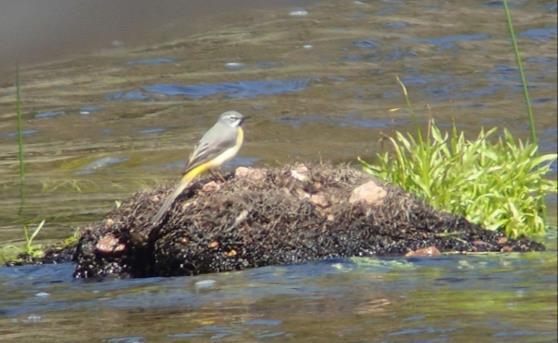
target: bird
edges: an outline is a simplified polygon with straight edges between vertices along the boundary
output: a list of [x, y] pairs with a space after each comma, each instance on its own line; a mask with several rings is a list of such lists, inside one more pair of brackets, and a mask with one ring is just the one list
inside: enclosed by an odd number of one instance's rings
[[246, 117], [237, 111], [226, 111], [220, 115], [217, 121], [202, 137], [193, 149], [188, 161], [182, 177], [171, 194], [165, 199], [162, 205], [156, 214], [152, 219], [152, 224], [156, 225], [168, 211], [176, 199], [188, 186], [197, 176], [207, 171], [211, 171], [218, 168], [227, 161], [235, 157], [242, 145], [244, 140], [244, 131], [241, 127]]

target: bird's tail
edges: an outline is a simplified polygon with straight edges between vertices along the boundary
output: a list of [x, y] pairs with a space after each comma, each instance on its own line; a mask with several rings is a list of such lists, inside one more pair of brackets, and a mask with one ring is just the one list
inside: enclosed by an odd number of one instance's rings
[[201, 173], [201, 170], [198, 170], [198, 168], [195, 168], [189, 171], [184, 175], [175, 189], [164, 201], [162, 205], [156, 214], [152, 219], [152, 224], [157, 224], [167, 212], [173, 204], [176, 199], [188, 186], [195, 177]]

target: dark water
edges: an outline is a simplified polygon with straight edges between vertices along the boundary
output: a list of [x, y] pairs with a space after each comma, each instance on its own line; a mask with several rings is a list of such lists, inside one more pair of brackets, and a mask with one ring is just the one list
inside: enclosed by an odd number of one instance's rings
[[[0, 6], [0, 75], [3, 76], [14, 69], [16, 59], [21, 63], [38, 63], [51, 59], [71, 56], [81, 53], [89, 53], [99, 49], [117, 48], [157, 42], [172, 37], [198, 32], [204, 26], [204, 22], [208, 17], [231, 12], [241, 12], [252, 9], [282, 8], [286, 6], [301, 6], [312, 1], [298, 0], [165, 0], [158, 1], [140, 0], [121, 0], [117, 1], [99, 0], [49, 0], [24, 0], [20, 1], [1, 1]], [[169, 59], [161, 58], [132, 61], [129, 64], [143, 64], [164, 63]]]
[[72, 265], [7, 268], [0, 270], [0, 284], [4, 293], [0, 308], [0, 336], [16, 341], [81, 341], [85, 332], [92, 339], [110, 342], [189, 341], [304, 341], [393, 342], [426, 341], [430, 342], [481, 341], [551, 342], [556, 340], [556, 249], [550, 252], [520, 255], [452, 256], [408, 260], [402, 259], [352, 259], [282, 267], [267, 267], [239, 272], [190, 277], [90, 282], [71, 279]]
[[309, 86], [310, 79], [296, 79], [294, 80], [248, 80], [226, 83], [201, 84], [189, 85], [161, 84], [146, 85], [140, 89], [123, 92], [119, 92], [108, 94], [106, 98], [111, 101], [126, 100], [155, 100], [170, 97], [181, 97], [187, 99], [194, 100], [210, 96], [223, 95], [232, 98], [251, 98], [269, 95], [276, 95], [286, 93], [302, 91]]
[[[311, 5], [285, 0], [266, 5], [256, 2], [191, 2], [196, 11], [178, 10], [179, 2], [172, 2], [160, 13], [149, 2], [137, 2], [138, 12], [126, 14], [131, 7], [111, 5], [90, 16], [113, 22], [118, 13], [123, 16], [121, 29], [109, 25], [89, 42], [71, 40], [61, 43], [46, 32], [36, 37], [59, 48], [52, 51], [20, 37], [38, 50], [26, 50], [21, 70], [26, 166], [26, 200], [22, 217], [18, 217], [19, 196], [13, 77], [7, 73], [0, 86], [0, 243], [21, 244], [23, 224], [47, 223], [37, 240], [45, 243], [68, 237], [77, 227], [99, 219], [117, 203], [137, 191], [177, 178], [191, 146], [223, 110], [236, 109], [252, 117], [246, 124], [246, 142], [238, 158], [229, 165], [276, 165], [295, 160], [354, 162], [357, 155], [369, 160], [383, 148], [378, 137], [399, 130], [408, 131], [414, 127], [395, 76], [405, 82], [421, 122], [434, 117], [443, 128], [454, 122], [472, 137], [483, 127], [507, 127], [521, 139], [529, 136], [521, 88], [500, 1], [324, 1]], [[449, 256], [427, 260], [376, 260], [334, 261], [299, 266], [273, 267], [204, 277], [87, 282], [71, 279], [71, 265], [0, 269], [0, 338], [15, 341], [78, 341], [85, 337], [112, 342], [161, 341], [299, 341], [314, 337], [316, 341], [556, 341], [557, 300], [555, 231], [545, 240], [551, 251], [527, 255]], [[534, 106], [542, 152], [557, 150], [557, 62], [556, 3], [551, 1], [512, 1], [512, 9]], [[556, 195], [548, 198], [550, 223], [556, 223]], [[146, 19], [140, 8], [151, 8], [154, 18]], [[68, 32], [80, 24], [79, 15], [70, 27], [62, 25]], [[1, 10], [0, 19], [12, 12]], [[73, 7], [60, 1], [66, 11]]]

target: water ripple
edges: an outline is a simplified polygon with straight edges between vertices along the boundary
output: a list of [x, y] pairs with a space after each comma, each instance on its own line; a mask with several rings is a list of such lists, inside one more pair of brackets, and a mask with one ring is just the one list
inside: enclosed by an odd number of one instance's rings
[[216, 95], [224, 95], [233, 98], [250, 98], [269, 95], [277, 95], [281, 94], [301, 91], [310, 86], [311, 79], [304, 79], [278, 80], [255, 80], [231, 82], [219, 83], [207, 83], [191, 85], [165, 84], [156, 84], [145, 86], [135, 90], [111, 93], [106, 96], [107, 100], [117, 101], [144, 100], [154, 100], [159, 96], [165, 96], [172, 97], [179, 96], [191, 99], [193, 100]]

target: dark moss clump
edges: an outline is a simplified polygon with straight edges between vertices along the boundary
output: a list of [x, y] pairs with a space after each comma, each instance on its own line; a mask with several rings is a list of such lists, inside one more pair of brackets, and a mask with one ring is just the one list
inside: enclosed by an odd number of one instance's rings
[[385, 185], [381, 201], [374, 205], [349, 200], [354, 189], [370, 180], [370, 176], [349, 167], [318, 167], [292, 166], [281, 169], [237, 169], [236, 174], [228, 174], [223, 181], [211, 178], [204, 178], [193, 184], [176, 202], [168, 214], [159, 225], [152, 225], [150, 220], [172, 187], [164, 187], [151, 191], [138, 193], [111, 213], [102, 221], [83, 230], [74, 258], [77, 263], [75, 277], [94, 277], [111, 275], [136, 277], [186, 275], [235, 270], [275, 264], [289, 264], [334, 257], [385, 255], [400, 255], [423, 248], [434, 246], [442, 252], [515, 251], [543, 250], [543, 245], [525, 239], [507, 240], [501, 232], [488, 231], [461, 218], [434, 210], [420, 201], [398, 189]]

